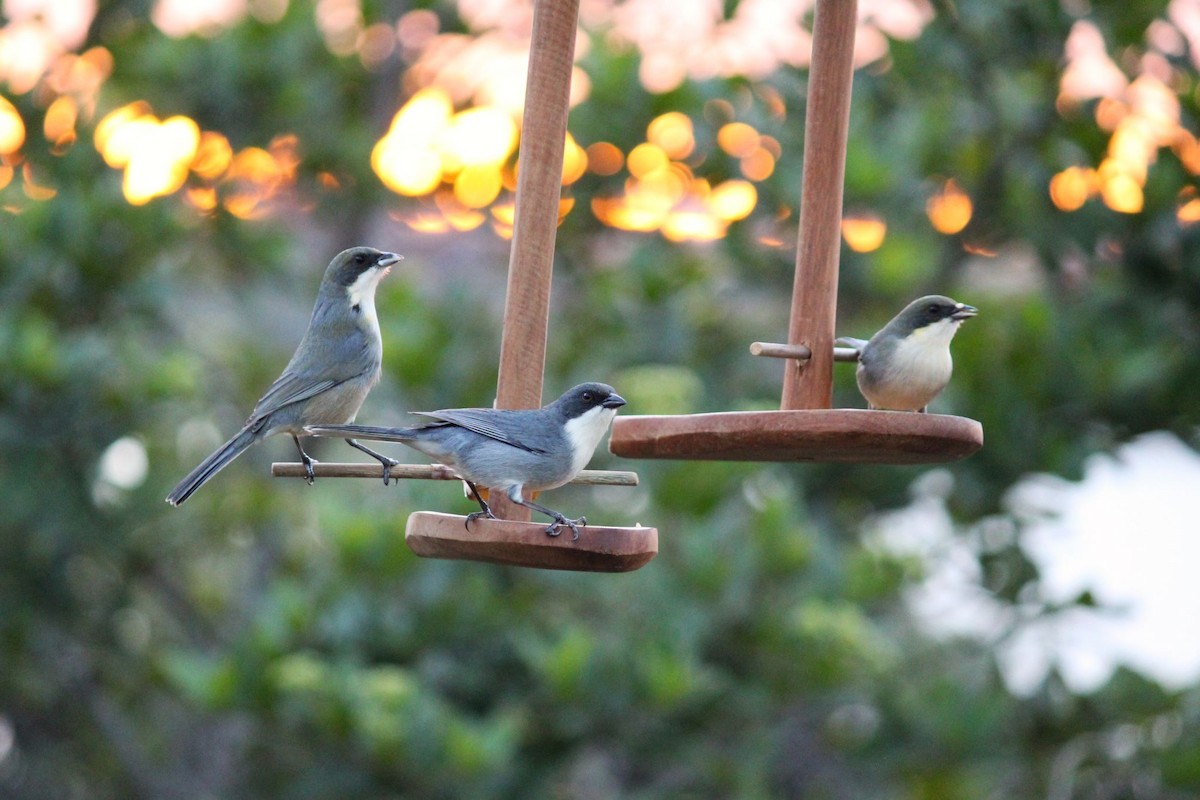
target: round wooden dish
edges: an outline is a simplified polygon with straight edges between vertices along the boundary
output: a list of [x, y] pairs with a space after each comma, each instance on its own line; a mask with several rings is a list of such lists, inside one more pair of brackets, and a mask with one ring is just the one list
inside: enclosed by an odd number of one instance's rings
[[945, 415], [859, 409], [806, 409], [754, 412], [728, 412], [673, 416], [620, 416], [614, 422], [609, 447], [613, 454], [628, 458], [659, 459], [758, 461], [814, 461], [852, 463], [915, 464], [950, 462], [967, 457], [983, 446], [983, 430], [979, 422], [968, 418]]
[[464, 516], [422, 511], [410, 514], [406, 528], [406, 542], [412, 551], [422, 557], [471, 560], [508, 565], [548, 569], [616, 573], [636, 570], [651, 560], [658, 552], [658, 533], [656, 528], [637, 527], [623, 528], [588, 525], [582, 528], [577, 542], [568, 530], [556, 537], [546, 535], [546, 524], [505, 520], [476, 519], [466, 528]]

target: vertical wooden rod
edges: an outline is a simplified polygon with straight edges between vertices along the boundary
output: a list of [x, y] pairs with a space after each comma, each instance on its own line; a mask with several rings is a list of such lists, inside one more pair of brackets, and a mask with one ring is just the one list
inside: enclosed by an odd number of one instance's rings
[[781, 409], [831, 408], [834, 333], [840, 249], [840, 231], [845, 163], [853, 71], [853, 55], [857, 16], [857, 0], [817, 0], [813, 26], [813, 53], [810, 61], [799, 232], [788, 340], [789, 345], [806, 345], [813, 354], [809, 362], [786, 360]]
[[[535, 0], [519, 156], [515, 219], [511, 248], [497, 390], [497, 408], [535, 408], [541, 406], [555, 237], [558, 223], [561, 180], [578, 14], [579, 0]], [[498, 516], [506, 519], [529, 520], [529, 511], [496, 496], [491, 504]]]

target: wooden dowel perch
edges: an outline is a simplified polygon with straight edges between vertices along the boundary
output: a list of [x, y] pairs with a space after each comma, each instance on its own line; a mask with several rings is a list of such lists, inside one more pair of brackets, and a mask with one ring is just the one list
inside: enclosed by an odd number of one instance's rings
[[[792, 345], [779, 343], [753, 342], [749, 348], [751, 354], [756, 356], [802, 360], [807, 360], [811, 358], [812, 352], [805, 344]], [[848, 347], [833, 347], [833, 361], [838, 362], [857, 362], [860, 354], [856, 348]]]
[[[318, 478], [381, 478], [381, 468], [377, 463], [355, 462], [338, 463], [332, 462], [318, 462], [313, 465], [314, 475]], [[391, 467], [390, 476], [396, 479], [443, 480], [462, 480], [451, 468], [440, 464], [403, 464]], [[629, 471], [583, 470], [569, 483], [580, 485], [637, 486], [639, 482], [637, 474]], [[307, 478], [304, 465], [298, 462], [274, 462], [272, 466], [272, 477]]]

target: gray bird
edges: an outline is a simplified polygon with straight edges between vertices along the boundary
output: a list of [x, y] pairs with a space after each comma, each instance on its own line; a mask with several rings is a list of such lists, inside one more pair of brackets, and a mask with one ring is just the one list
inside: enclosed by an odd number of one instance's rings
[[[292, 435], [311, 485], [314, 479], [313, 460], [304, 450], [298, 438], [307, 424], [352, 422], [371, 388], [377, 383], [381, 373], [382, 341], [374, 303], [377, 284], [403, 256], [366, 247], [355, 247], [337, 254], [326, 268], [308, 327], [293, 356], [280, 377], [267, 390], [240, 431], [197, 466], [169, 494], [165, 501], [174, 506], [180, 505], [213, 476], [251, 445], [277, 432]], [[347, 438], [347, 443], [381, 462], [385, 485], [388, 481], [390, 467], [400, 463]]]
[[843, 337], [837, 341], [859, 349], [857, 383], [870, 408], [924, 412], [929, 404], [947, 385], [952, 373], [951, 341], [963, 321], [978, 314], [977, 309], [944, 296], [930, 295], [913, 301], [868, 341]]
[[551, 517], [555, 521], [545, 529], [548, 535], [558, 536], [563, 526], [572, 529], [574, 540], [579, 538], [579, 526], [587, 524], [584, 517], [573, 519], [524, 498], [522, 490], [541, 491], [555, 488], [569, 482], [586, 465], [619, 409], [627, 403], [611, 386], [601, 383], [584, 383], [572, 388], [550, 404], [535, 410], [504, 410], [485, 408], [453, 409], [414, 413], [436, 420], [428, 424], [402, 428], [392, 428], [355, 425], [310, 425], [305, 430], [312, 435], [342, 437], [348, 435], [373, 440], [401, 442], [454, 469], [464, 480], [482, 509], [467, 516], [467, 524], [483, 516], [496, 518], [477, 490], [477, 485], [506, 493], [511, 501]]

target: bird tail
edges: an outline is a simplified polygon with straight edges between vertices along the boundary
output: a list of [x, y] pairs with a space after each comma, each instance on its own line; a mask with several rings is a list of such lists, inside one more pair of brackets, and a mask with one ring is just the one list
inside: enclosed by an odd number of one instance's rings
[[419, 432], [426, 426], [394, 428], [351, 424], [339, 425], [311, 425], [305, 427], [305, 433], [314, 436], [345, 438], [359, 438], [378, 441], [409, 442], [420, 437]]
[[176, 486], [166, 498], [166, 502], [174, 507], [180, 505], [213, 476], [258, 440], [259, 435], [247, 429], [243, 429], [199, 464]]

